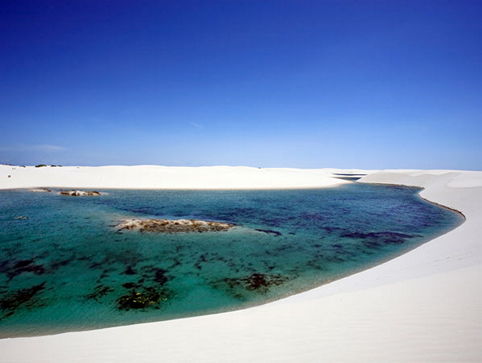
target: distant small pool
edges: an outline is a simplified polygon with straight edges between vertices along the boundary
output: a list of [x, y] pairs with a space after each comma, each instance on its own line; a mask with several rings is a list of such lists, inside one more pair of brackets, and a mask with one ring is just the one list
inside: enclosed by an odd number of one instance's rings
[[[0, 191], [0, 337], [40, 335], [170, 319], [240, 309], [277, 299], [321, 285], [375, 265], [401, 254], [459, 225], [464, 220], [459, 214], [420, 199], [417, 188], [360, 184], [353, 183], [325, 189], [252, 191], [200, 191], [106, 190], [107, 194], [99, 197], [71, 197], [20, 190]], [[152, 234], [129, 231], [117, 232], [113, 225], [125, 217], [186, 218], [229, 222], [238, 225], [234, 229], [222, 232], [171, 234]]]

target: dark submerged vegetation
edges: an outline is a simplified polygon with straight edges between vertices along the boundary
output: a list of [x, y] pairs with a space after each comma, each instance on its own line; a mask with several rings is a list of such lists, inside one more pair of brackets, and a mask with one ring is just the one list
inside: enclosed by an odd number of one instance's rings
[[141, 290], [132, 289], [128, 294], [124, 295], [117, 299], [117, 306], [119, 310], [144, 309], [151, 307], [155, 308], [159, 308], [159, 303], [167, 301], [172, 297], [172, 293], [166, 289], [156, 289], [153, 287], [146, 287]]
[[4, 311], [4, 315], [0, 318], [4, 318], [13, 315], [18, 307], [22, 305], [27, 304], [31, 306], [35, 304], [35, 301], [32, 301], [33, 298], [37, 293], [45, 288], [45, 282], [28, 288], [21, 289], [9, 294], [3, 295], [0, 301], [0, 309]]

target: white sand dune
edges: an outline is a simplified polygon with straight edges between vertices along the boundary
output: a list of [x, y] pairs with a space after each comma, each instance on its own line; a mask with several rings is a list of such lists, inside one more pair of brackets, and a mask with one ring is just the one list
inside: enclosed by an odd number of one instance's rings
[[332, 178], [331, 175], [334, 169], [286, 169], [218, 166], [208, 167], [176, 167], [154, 166], [150, 165], [142, 166], [63, 167], [16, 167], [0, 165], [0, 189], [11, 188], [56, 187], [91, 188], [120, 188], [153, 189], [245, 189], [301, 188], [326, 187], [346, 182], [339, 179]]
[[[41, 337], [0, 340], [0, 361], [5, 362], [304, 362], [373, 362], [482, 361], [482, 172], [397, 170], [393, 171], [369, 171], [363, 182], [399, 184], [425, 187], [421, 197], [463, 212], [467, 219], [460, 227], [384, 264], [295, 296], [262, 306], [234, 312], [168, 321]], [[8, 171], [3, 165], [0, 169], [0, 188], [44, 186], [99, 187], [175, 187], [174, 181], [183, 182], [177, 187], [196, 188], [196, 178], [200, 178], [199, 188], [214, 187], [312, 187], [331, 186], [343, 181], [330, 178], [331, 172], [352, 172], [345, 170], [326, 169], [316, 170], [233, 168], [166, 168], [163, 172], [150, 170], [155, 167], [112, 167], [112, 178], [107, 170], [64, 168], [39, 169], [25, 168]], [[171, 182], [150, 179], [169, 175]], [[6, 172], [13, 174], [7, 179]], [[124, 180], [117, 181], [124, 174]]]

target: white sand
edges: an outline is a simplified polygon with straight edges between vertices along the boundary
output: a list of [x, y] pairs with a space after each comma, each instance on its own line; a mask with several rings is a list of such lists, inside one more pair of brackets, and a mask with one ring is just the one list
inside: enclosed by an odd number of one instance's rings
[[11, 188], [55, 187], [90, 188], [119, 188], [156, 189], [232, 189], [255, 188], [262, 189], [303, 187], [307, 188], [331, 186], [346, 182], [331, 177], [333, 169], [285, 169], [217, 166], [211, 167], [186, 167], [142, 166], [113, 166], [91, 167], [15, 167], [0, 165], [0, 189]]
[[[247, 362], [321, 362], [353, 361], [357, 362], [426, 361], [482, 361], [482, 172], [444, 171], [387, 171], [370, 173], [363, 181], [421, 186], [427, 188], [420, 194], [425, 198], [461, 211], [468, 219], [460, 227], [408, 253], [381, 265], [304, 293], [266, 305], [234, 312], [161, 322], [52, 336], [0, 340], [0, 362], [11, 362]], [[115, 187], [107, 172], [92, 172], [98, 178], [101, 173], [105, 179], [90, 180], [88, 167], [75, 185], [69, 171], [45, 171], [40, 174], [34, 169], [20, 171], [5, 183], [5, 167], [0, 167], [0, 188], [27, 186]], [[301, 171], [290, 169], [267, 169], [273, 178], [281, 178], [285, 181], [272, 180], [273, 187], [295, 187], [294, 182], [306, 176], [298, 186], [334, 185], [329, 177], [333, 169]], [[259, 175], [248, 180], [240, 180], [256, 173], [251, 168], [192, 168], [192, 175], [199, 175], [199, 169], [210, 169], [217, 174], [221, 169], [225, 170], [224, 181], [231, 180], [225, 187], [261, 187], [255, 183], [261, 179], [263, 188], [270, 185], [267, 177]], [[119, 182], [119, 187], [154, 187], [158, 181], [146, 180], [154, 174], [148, 167], [131, 167], [138, 172], [130, 179], [132, 183]], [[209, 176], [207, 170], [201, 187], [209, 187], [209, 179], [219, 183], [218, 175]], [[190, 168], [182, 168], [165, 172], [188, 177]], [[129, 174], [128, 168], [114, 167], [118, 175]], [[195, 187], [196, 183], [185, 181], [183, 186]]]

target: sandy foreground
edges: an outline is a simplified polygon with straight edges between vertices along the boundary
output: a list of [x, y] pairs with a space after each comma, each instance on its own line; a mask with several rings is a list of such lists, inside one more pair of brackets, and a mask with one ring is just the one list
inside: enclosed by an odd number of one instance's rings
[[[281, 362], [331, 362], [448, 361], [482, 361], [482, 172], [451, 171], [391, 170], [387, 171], [367, 171], [361, 182], [399, 184], [424, 187], [421, 197], [463, 212], [467, 219], [460, 227], [386, 263], [304, 293], [261, 306], [233, 312], [160, 322], [40, 337], [7, 339], [0, 340], [0, 362]], [[80, 167], [44, 168], [0, 166], [0, 189], [27, 187], [124, 188], [204, 189], [227, 188], [301, 188], [334, 186], [345, 181], [332, 178], [332, 173], [364, 172], [359, 170], [315, 169], [264, 169], [241, 167], [206, 167], [198, 168], [143, 166]]]

